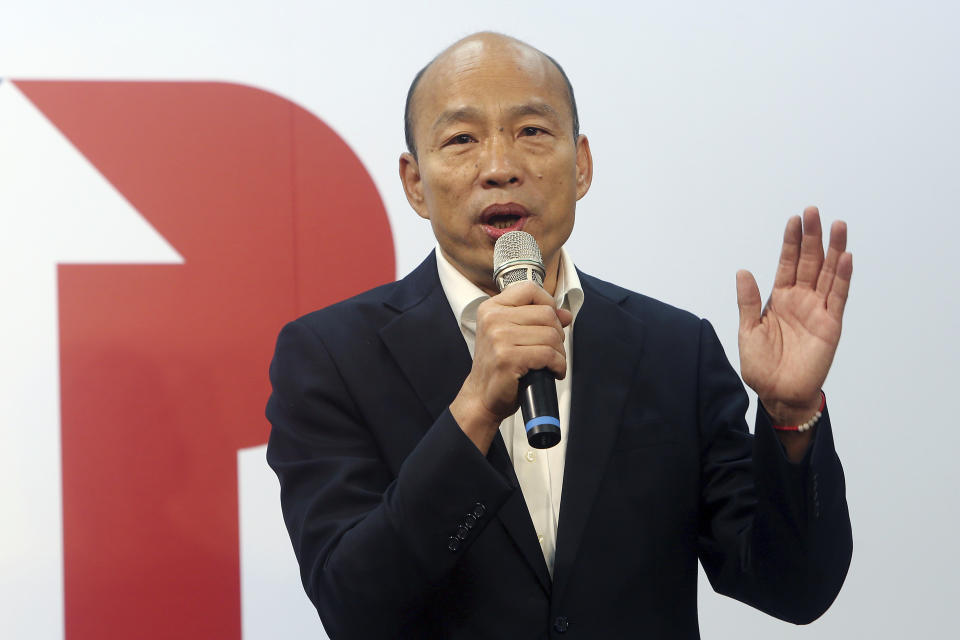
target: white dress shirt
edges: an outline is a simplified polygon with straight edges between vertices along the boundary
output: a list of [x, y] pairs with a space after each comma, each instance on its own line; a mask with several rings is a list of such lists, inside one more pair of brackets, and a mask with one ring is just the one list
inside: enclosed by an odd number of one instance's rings
[[[576, 317], [583, 303], [584, 295], [576, 270], [567, 253], [561, 247], [559, 270], [555, 295], [557, 305], [570, 311], [575, 319], [565, 330], [564, 346], [567, 359], [567, 376], [557, 382], [557, 389], [561, 436], [560, 442], [552, 448], [539, 450], [529, 446], [520, 410], [500, 424], [500, 431], [511, 459], [549, 571], [552, 576], [556, 546], [557, 522], [560, 506], [570, 411], [572, 383], [572, 332]], [[458, 271], [443, 255], [439, 247], [435, 249], [439, 279], [472, 357], [475, 351], [477, 309], [482, 302], [490, 297]]]

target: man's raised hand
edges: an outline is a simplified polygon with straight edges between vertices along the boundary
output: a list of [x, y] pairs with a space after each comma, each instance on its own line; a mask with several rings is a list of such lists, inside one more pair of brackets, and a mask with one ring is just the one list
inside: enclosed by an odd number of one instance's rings
[[841, 334], [842, 318], [853, 270], [852, 255], [846, 251], [846, 223], [837, 220], [831, 227], [829, 248], [824, 258], [820, 217], [816, 207], [807, 207], [802, 217], [796, 215], [788, 220], [772, 293], [765, 308], [761, 308], [761, 298], [755, 279], [749, 271], [742, 270], [737, 273], [737, 296], [740, 313], [739, 342], [742, 375], [744, 382], [756, 391], [761, 402], [777, 424], [792, 425], [801, 423], [812, 417], [819, 407], [821, 388], [831, 365]]

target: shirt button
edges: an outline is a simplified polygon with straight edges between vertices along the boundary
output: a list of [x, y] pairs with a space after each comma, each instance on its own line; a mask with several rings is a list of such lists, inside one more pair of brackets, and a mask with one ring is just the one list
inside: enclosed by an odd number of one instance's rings
[[563, 633], [567, 631], [569, 627], [568, 619], [564, 616], [558, 616], [554, 622], [554, 629], [559, 633]]
[[528, 450], [525, 455], [526, 460], [529, 462], [535, 462], [536, 460], [536, 453], [532, 450]]

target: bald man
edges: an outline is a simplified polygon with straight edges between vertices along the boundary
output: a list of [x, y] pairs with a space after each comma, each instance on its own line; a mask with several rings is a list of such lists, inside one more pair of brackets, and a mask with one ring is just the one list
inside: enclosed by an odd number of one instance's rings
[[[438, 248], [406, 278], [291, 322], [281, 333], [271, 371], [269, 462], [281, 480], [283, 511], [307, 590], [331, 638], [475, 638], [611, 637], [697, 638], [696, 586], [698, 558], [715, 589], [790, 622], [807, 623], [825, 612], [844, 581], [852, 546], [843, 480], [821, 388], [836, 350], [852, 269], [843, 222], [834, 224], [825, 256], [816, 208], [788, 221], [773, 292], [765, 310], [752, 274], [737, 273], [742, 376], [761, 398], [754, 438], [743, 421], [748, 399], [709, 322], [578, 271], [563, 246], [573, 230], [576, 204], [590, 189], [593, 165], [588, 139], [580, 133], [573, 90], [557, 62], [519, 40], [484, 32], [454, 43], [417, 74], [407, 98], [407, 151], [400, 157], [400, 176], [409, 204], [431, 224]], [[561, 415], [561, 444], [549, 450], [530, 449], [518, 410], [517, 382], [527, 371], [546, 368], [556, 374]], [[490, 277], [495, 239], [514, 229], [536, 237], [547, 269], [543, 288], [524, 282], [497, 293]]]

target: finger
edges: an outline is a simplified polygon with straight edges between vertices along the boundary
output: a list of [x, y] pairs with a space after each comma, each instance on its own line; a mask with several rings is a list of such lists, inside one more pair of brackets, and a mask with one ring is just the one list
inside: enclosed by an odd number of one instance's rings
[[563, 379], [566, 375], [567, 362], [565, 355], [559, 353], [554, 349], [540, 345], [523, 347], [519, 351], [522, 374], [532, 370], [548, 369], [559, 379]]
[[792, 286], [796, 280], [797, 263], [799, 258], [802, 234], [802, 224], [799, 216], [792, 216], [788, 221], [784, 233], [783, 244], [774, 283], [774, 288]]
[[552, 296], [541, 287], [532, 281], [521, 281], [509, 285], [499, 294], [491, 299], [500, 304], [506, 306], [541, 305], [548, 305], [552, 307], [557, 306]]
[[[478, 309], [477, 324], [477, 335], [479, 340], [481, 336], [490, 336], [494, 339], [498, 339], [502, 336], [511, 336], [510, 332], [518, 329], [530, 327], [546, 330], [553, 333], [553, 340], [563, 342], [565, 335], [562, 324], [556, 310], [551, 307], [542, 305], [528, 305], [517, 307], [512, 307], [492, 304], [488, 306], [483, 305]], [[505, 337], [502, 341], [510, 343], [510, 337]]]
[[838, 258], [837, 272], [835, 277], [827, 299], [827, 310], [838, 322], [842, 320], [844, 309], [848, 296], [853, 270], [853, 264], [852, 253], [845, 252]]
[[760, 322], [762, 302], [758, 286], [753, 275], [748, 270], [739, 270], [736, 275], [737, 300], [740, 318], [740, 331], [748, 330]]
[[819, 213], [816, 207], [807, 207], [803, 213], [803, 230], [800, 256], [797, 267], [796, 285], [813, 288], [816, 284], [824, 259], [822, 235]]
[[477, 311], [478, 325], [493, 325], [499, 323], [525, 325], [553, 326], [559, 330], [563, 329], [555, 307], [544, 305], [536, 305], [506, 306], [497, 304], [491, 299], [481, 304]]
[[833, 284], [839, 258], [844, 252], [846, 248], [847, 236], [847, 230], [846, 223], [842, 221], [835, 221], [831, 227], [829, 246], [825, 260], [817, 281], [816, 291], [820, 296], [824, 298], [828, 295]]
[[564, 338], [562, 334], [558, 335], [551, 327], [529, 326], [515, 326], [508, 328], [502, 328], [494, 332], [493, 339], [500, 341], [509, 346], [534, 346], [539, 345], [551, 347], [565, 357]]
[[573, 321], [573, 317], [572, 312], [566, 309], [558, 308], [556, 312], [557, 317], [560, 322], [562, 327], [566, 327], [570, 325]]
[[548, 306], [540, 305], [529, 305], [521, 307], [505, 308], [503, 314], [503, 318], [511, 324], [517, 325], [550, 327], [556, 330], [562, 337], [563, 333], [563, 326], [556, 309]]

